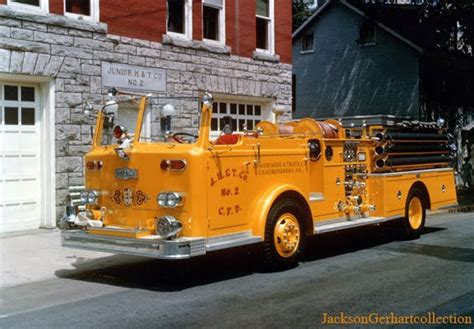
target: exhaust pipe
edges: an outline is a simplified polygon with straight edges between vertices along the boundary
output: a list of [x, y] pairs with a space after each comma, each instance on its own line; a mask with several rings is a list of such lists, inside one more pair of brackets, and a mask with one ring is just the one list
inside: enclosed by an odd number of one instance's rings
[[432, 140], [447, 141], [448, 139], [447, 134], [427, 133], [423, 133], [401, 132], [395, 132], [388, 131], [384, 132], [380, 132], [376, 133], [373, 137], [378, 141], [387, 140]]
[[376, 155], [382, 155], [396, 153], [407, 153], [416, 152], [421, 153], [430, 152], [445, 153], [449, 153], [450, 150], [448, 144], [388, 144], [383, 145], [375, 146], [375, 151]]
[[428, 164], [432, 163], [434, 164], [447, 163], [452, 161], [452, 157], [443, 155], [434, 155], [430, 156], [416, 157], [411, 156], [397, 157], [389, 157], [377, 159], [375, 162], [375, 167], [378, 169], [382, 169], [386, 167], [406, 165], [417, 164]]
[[378, 169], [382, 169], [386, 166], [385, 165], [386, 158], [377, 159], [375, 162], [375, 168]]
[[382, 141], [384, 140], [384, 136], [385, 136], [383, 132], [379, 132], [377, 133], [372, 137], [374, 137], [376, 141]]
[[387, 147], [386, 145], [379, 145], [375, 147], [375, 154], [381, 156], [379, 155], [384, 155], [386, 153]]

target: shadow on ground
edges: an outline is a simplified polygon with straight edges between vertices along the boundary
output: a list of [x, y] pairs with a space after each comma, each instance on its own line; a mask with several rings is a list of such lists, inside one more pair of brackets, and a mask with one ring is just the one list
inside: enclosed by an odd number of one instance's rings
[[[59, 270], [55, 272], [56, 277], [113, 285], [130, 288], [136, 288], [157, 291], [178, 291], [196, 286], [227, 280], [262, 272], [258, 255], [258, 245], [214, 252], [207, 255], [187, 260], [172, 261], [117, 255], [91, 260], [78, 258], [72, 265], [77, 268], [73, 270]], [[378, 227], [368, 227], [348, 230], [320, 235], [310, 238], [307, 244], [307, 249], [303, 262], [313, 262], [318, 260], [356, 251], [380, 246], [399, 240], [399, 235], [391, 223], [386, 223]], [[427, 227], [424, 235], [444, 229]]]

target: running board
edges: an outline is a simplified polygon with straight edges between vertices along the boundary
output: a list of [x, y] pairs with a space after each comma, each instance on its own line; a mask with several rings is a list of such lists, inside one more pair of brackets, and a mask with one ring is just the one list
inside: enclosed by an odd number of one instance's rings
[[345, 219], [334, 221], [327, 221], [319, 222], [314, 225], [314, 234], [319, 234], [328, 232], [342, 230], [362, 226], [370, 225], [390, 221], [401, 217], [399, 216], [395, 216], [393, 217], [372, 217], [352, 219], [350, 220]]

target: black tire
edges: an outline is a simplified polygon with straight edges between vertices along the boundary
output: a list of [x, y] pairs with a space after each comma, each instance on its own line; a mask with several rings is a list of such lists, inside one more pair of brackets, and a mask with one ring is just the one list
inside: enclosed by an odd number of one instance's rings
[[[266, 270], [281, 270], [290, 268], [296, 266], [304, 250], [305, 244], [305, 230], [303, 218], [304, 212], [300, 204], [295, 199], [279, 199], [271, 208], [268, 215], [265, 228], [265, 238], [263, 244], [263, 265]], [[291, 230], [284, 234], [291, 234], [293, 239], [296, 239], [295, 226], [299, 226], [298, 231], [299, 236], [297, 245], [283, 255], [283, 249], [294, 244], [294, 240], [290, 241], [285, 237], [285, 241], [281, 241], [280, 236], [283, 228]], [[276, 227], [279, 223], [279, 232], [276, 232]], [[294, 225], [293, 221], [296, 219], [298, 225]], [[292, 224], [295, 227], [291, 228]]]
[[[405, 208], [405, 216], [402, 223], [403, 237], [409, 239], [414, 239], [419, 238], [423, 230], [425, 225], [426, 213], [426, 196], [420, 189], [414, 188], [410, 190], [410, 191], [407, 197]], [[412, 209], [409, 207], [412, 206]]]

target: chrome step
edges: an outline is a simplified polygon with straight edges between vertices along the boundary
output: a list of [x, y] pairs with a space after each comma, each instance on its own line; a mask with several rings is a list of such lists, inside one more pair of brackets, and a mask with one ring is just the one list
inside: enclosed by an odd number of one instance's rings
[[328, 221], [324, 221], [315, 223], [314, 228], [314, 234], [319, 234], [334, 231], [369, 225], [390, 221], [401, 217], [399, 216], [395, 216], [393, 217], [372, 217], [352, 219], [349, 220], [345, 219], [334, 221], [335, 220]]

